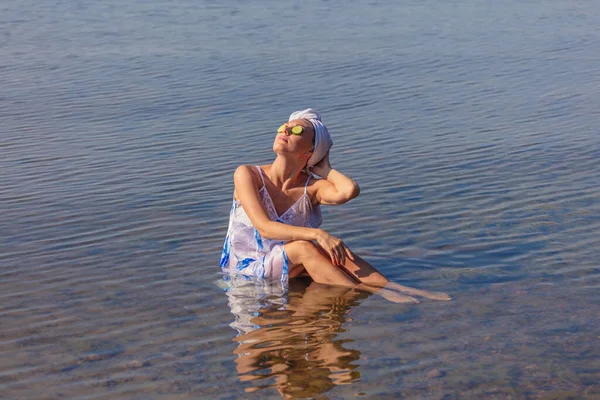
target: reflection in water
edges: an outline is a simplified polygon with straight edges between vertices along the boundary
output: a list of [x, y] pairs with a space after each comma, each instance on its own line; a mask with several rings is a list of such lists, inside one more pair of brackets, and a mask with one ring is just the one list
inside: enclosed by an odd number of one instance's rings
[[241, 381], [253, 383], [246, 391], [250, 392], [269, 387], [275, 387], [284, 398], [309, 397], [328, 391], [334, 386], [357, 381], [360, 376], [356, 365], [351, 364], [360, 358], [360, 351], [345, 348], [344, 344], [352, 339], [336, 339], [338, 333], [345, 332], [343, 326], [352, 307], [358, 305], [360, 300], [366, 298], [370, 294], [345, 288], [329, 286], [297, 279], [290, 283], [289, 293], [284, 293], [279, 283], [270, 284], [247, 280], [243, 277], [226, 277], [227, 293], [231, 310], [236, 318], [231, 325], [240, 334], [233, 340], [240, 343], [234, 352], [237, 356], [236, 367]]

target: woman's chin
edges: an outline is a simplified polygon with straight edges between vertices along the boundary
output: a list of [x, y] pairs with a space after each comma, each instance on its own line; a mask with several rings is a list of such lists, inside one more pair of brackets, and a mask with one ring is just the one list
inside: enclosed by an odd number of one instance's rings
[[273, 146], [273, 150], [275, 153], [284, 152], [286, 150], [284, 145], [285, 143], [280, 142], [276, 141]]

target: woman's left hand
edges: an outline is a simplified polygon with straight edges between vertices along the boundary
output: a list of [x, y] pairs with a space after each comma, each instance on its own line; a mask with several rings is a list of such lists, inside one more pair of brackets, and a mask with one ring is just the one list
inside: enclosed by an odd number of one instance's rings
[[327, 177], [329, 173], [332, 169], [329, 158], [329, 151], [328, 151], [322, 160], [318, 163], [309, 169], [311, 172], [322, 178], [327, 179]]
[[342, 240], [334, 236], [323, 230], [319, 229], [318, 232], [320, 233], [316, 239], [318, 245], [330, 258], [333, 265], [338, 266], [344, 266], [346, 262], [346, 257], [354, 261], [354, 256]]

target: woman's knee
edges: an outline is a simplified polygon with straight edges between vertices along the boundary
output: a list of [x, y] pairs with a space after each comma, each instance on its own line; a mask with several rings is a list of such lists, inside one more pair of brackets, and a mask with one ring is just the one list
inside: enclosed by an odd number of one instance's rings
[[308, 257], [314, 256], [314, 253], [318, 251], [315, 245], [311, 241], [301, 240], [296, 240], [283, 245], [289, 260], [297, 264], [302, 263], [302, 261]]

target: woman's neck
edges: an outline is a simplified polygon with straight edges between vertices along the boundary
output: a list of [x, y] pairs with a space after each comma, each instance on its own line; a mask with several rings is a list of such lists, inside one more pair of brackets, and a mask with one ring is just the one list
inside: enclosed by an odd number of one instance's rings
[[268, 175], [270, 180], [278, 187], [284, 190], [288, 188], [296, 186], [303, 171], [304, 165], [299, 164], [297, 160], [293, 160], [278, 155], [274, 162], [271, 165]]

